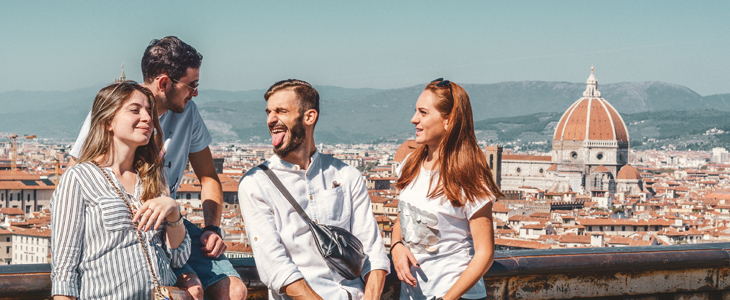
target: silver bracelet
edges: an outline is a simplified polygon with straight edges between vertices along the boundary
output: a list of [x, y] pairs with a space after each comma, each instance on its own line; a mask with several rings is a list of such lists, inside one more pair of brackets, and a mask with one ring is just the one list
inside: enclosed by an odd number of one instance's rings
[[183, 222], [183, 217], [181, 213], [178, 220], [174, 222], [169, 222], [168, 220], [167, 225], [169, 227], [175, 227], [181, 225]]

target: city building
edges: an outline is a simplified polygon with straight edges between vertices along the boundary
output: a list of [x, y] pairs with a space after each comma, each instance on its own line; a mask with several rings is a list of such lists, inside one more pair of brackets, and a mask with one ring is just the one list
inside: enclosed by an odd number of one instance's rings
[[712, 149], [712, 153], [711, 160], [712, 163], [721, 164], [727, 163], [730, 159], [730, 152], [729, 152], [724, 148], [717, 147]]
[[55, 189], [55, 183], [49, 179], [46, 175], [22, 172], [12, 175], [7, 171], [0, 171], [0, 208], [20, 208], [24, 213], [39, 212], [44, 208], [49, 207], [51, 195]]
[[613, 195], [616, 191], [618, 171], [629, 162], [629, 134], [624, 122], [620, 115], [610, 103], [601, 97], [601, 93], [597, 90], [598, 83], [591, 67], [591, 73], [587, 81], [587, 85], [582, 97], [572, 104], [561, 117], [556, 127], [553, 140], [553, 146], [550, 156], [520, 155], [503, 155], [501, 163], [496, 169], [501, 169], [501, 190], [514, 190], [522, 186], [529, 186], [552, 192], [574, 191], [579, 193], [592, 195], [592, 192], [606, 192]]
[[19, 230], [13, 233], [12, 238], [12, 255], [13, 255], [11, 264], [43, 264], [51, 262], [51, 245], [50, 241], [51, 233], [51, 229], [29, 229], [27, 230]]

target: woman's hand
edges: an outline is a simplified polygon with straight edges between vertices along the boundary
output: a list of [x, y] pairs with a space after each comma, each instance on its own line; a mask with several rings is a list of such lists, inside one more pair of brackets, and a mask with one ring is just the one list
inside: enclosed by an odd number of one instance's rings
[[157, 230], [164, 220], [171, 222], [175, 222], [180, 218], [180, 214], [178, 206], [175, 200], [169, 197], [159, 197], [153, 199], [147, 200], [137, 211], [134, 217], [133, 221], [138, 222], [138, 230], [148, 231], [154, 224], [154, 229]]
[[410, 250], [405, 246], [401, 243], [397, 243], [391, 250], [392, 258], [397, 275], [400, 280], [414, 287], [417, 287], [417, 282], [415, 278], [411, 275], [410, 267], [413, 266], [420, 267], [420, 265], [415, 258]]

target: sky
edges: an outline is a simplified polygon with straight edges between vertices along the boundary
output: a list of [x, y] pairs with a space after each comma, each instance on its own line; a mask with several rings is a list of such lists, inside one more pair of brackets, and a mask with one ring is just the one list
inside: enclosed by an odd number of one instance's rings
[[234, 91], [265, 89], [278, 80], [296, 77], [317, 85], [330, 85], [351, 88], [398, 88], [424, 84], [435, 78], [442, 77], [458, 83], [476, 84], [523, 80], [585, 82], [593, 65], [599, 84], [645, 81], [662, 81], [686, 86], [703, 96], [730, 92], [730, 1], [398, 1], [45, 1], [0, 1], [0, 91], [67, 91], [109, 83], [120, 75], [123, 62], [128, 79], [141, 80], [140, 62], [144, 49], [152, 39], [173, 35], [193, 46], [204, 56], [200, 82], [201, 88]]

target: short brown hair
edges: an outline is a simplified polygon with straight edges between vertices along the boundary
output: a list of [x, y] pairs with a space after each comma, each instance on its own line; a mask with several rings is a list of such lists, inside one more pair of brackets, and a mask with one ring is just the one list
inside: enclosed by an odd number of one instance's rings
[[270, 96], [279, 91], [287, 90], [295, 93], [300, 101], [299, 113], [302, 114], [308, 110], [313, 109], [317, 112], [318, 116], [316, 121], [318, 121], [320, 112], [319, 101], [320, 100], [318, 91], [310, 84], [302, 80], [294, 79], [287, 79], [275, 83], [268, 89], [264, 96], [265, 100], [268, 100]]
[[175, 36], [168, 36], [162, 39], [156, 39], [152, 40], [144, 52], [141, 64], [144, 82], [149, 83], [153, 81], [158, 75], [165, 74], [172, 79], [177, 80], [184, 76], [188, 68], [199, 69], [202, 62], [202, 55], [197, 52], [195, 48], [185, 43]]

